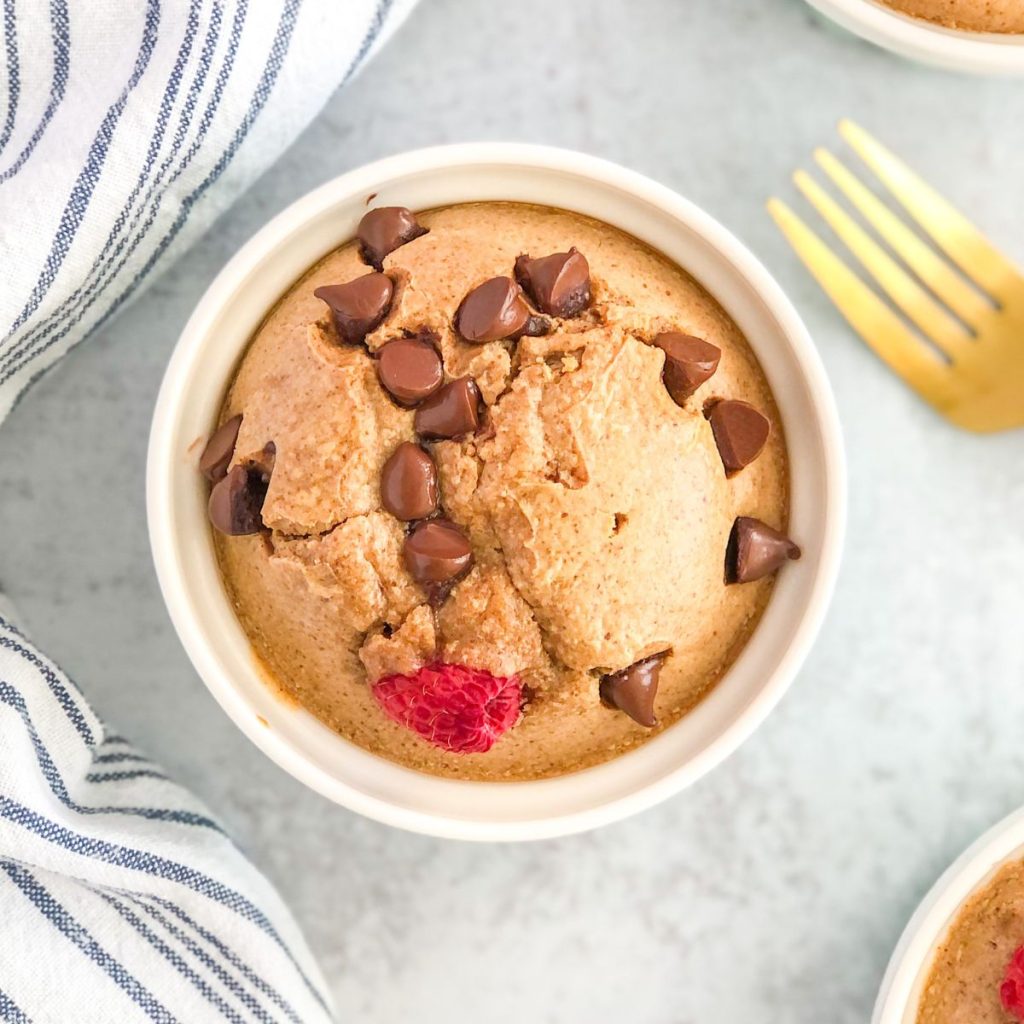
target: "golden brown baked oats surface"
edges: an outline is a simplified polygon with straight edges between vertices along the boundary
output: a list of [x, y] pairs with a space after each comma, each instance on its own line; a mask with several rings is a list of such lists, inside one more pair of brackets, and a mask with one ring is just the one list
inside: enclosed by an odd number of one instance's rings
[[[722, 564], [735, 517], [752, 516], [786, 529], [787, 466], [783, 432], [768, 385], [744, 337], [718, 304], [688, 275], [631, 237], [604, 224], [563, 211], [505, 202], [453, 206], [417, 215], [429, 232], [398, 248], [382, 261], [396, 288], [389, 313], [362, 346], [340, 344], [324, 303], [312, 294], [318, 286], [346, 282], [369, 272], [355, 242], [341, 247], [310, 270], [279, 302], [251, 341], [227, 397], [221, 419], [244, 414], [233, 457], [236, 465], [273, 442], [277, 453], [261, 517], [269, 533], [216, 538], [224, 579], [258, 657], [280, 687], [344, 737], [401, 764], [440, 775], [477, 779], [528, 779], [560, 774], [611, 759], [655, 734], [599, 700], [599, 677], [669, 648], [657, 695], [659, 730], [678, 720], [713, 686], [749, 636], [769, 597], [772, 579], [726, 587]], [[393, 338], [426, 327], [436, 334], [446, 378], [475, 377], [487, 410], [477, 435], [431, 444], [444, 512], [469, 535], [476, 564], [434, 613], [402, 561], [405, 526], [381, 507], [380, 481], [383, 464], [401, 442], [414, 440], [413, 411], [395, 405], [378, 381], [373, 354]], [[487, 754], [452, 754], [432, 746], [383, 715], [368, 682], [439, 660], [520, 677], [530, 698], [521, 719]], [[471, 345], [455, 332], [452, 319], [468, 291], [495, 275], [510, 275], [517, 256], [568, 250], [577, 246], [590, 264], [593, 298], [588, 310], [570, 319], [553, 318], [548, 335]], [[773, 431], [758, 459], [728, 478], [703, 407], [720, 396], [750, 402], [769, 419]], [[722, 350], [720, 368], [681, 408], [662, 383], [664, 353], [649, 342], [669, 329], [700, 337]]]
[[931, 21], [950, 28], [982, 32], [1007, 33], [1024, 33], [1024, 4], [1019, 0], [881, 0], [886, 4], [909, 15]]
[[918, 1024], [1012, 1024], [1015, 1019], [1001, 1007], [1000, 987], [1012, 955], [1024, 942], [1024, 863], [1014, 862], [1003, 867], [988, 884], [964, 905], [935, 956], [922, 997], [917, 1019]]

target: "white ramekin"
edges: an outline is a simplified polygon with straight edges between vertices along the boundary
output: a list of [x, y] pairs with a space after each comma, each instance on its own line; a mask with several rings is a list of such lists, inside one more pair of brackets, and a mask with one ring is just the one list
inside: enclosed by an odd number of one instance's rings
[[[511, 840], [549, 837], [595, 827], [646, 808], [685, 787], [720, 762], [756, 729], [789, 686], [819, 627], [838, 572], [845, 512], [844, 463], [836, 409], [818, 354], [796, 312], [760, 262], [722, 226], [673, 192], [635, 173], [582, 154], [541, 147], [487, 143], [433, 148], [389, 158], [343, 175], [297, 201], [250, 240], [213, 281], [182, 333], [165, 375], [154, 415], [148, 456], [147, 501], [152, 550], [165, 601], [185, 649], [214, 697], [254, 743], [286, 770], [318, 792], [369, 817], [410, 830], [462, 839]], [[264, 682], [222, 586], [205, 512], [206, 487], [195, 468], [199, 448], [215, 422], [227, 385], [251, 335], [278, 297], [319, 257], [351, 238], [371, 194], [375, 203], [423, 209], [468, 201], [509, 200], [551, 205], [595, 216], [640, 238], [691, 272], [720, 301], [751, 341], [774, 391], [788, 440], [791, 468], [791, 532], [803, 548], [804, 558], [787, 566], [755, 634], [727, 675], [701, 705], [665, 733], [610, 763], [557, 779], [517, 783], [473, 783], [422, 775], [370, 754], [336, 735], [305, 711], [279, 699]]]
[[950, 29], [906, 15], [872, 0], [807, 0], [810, 4], [848, 30], [878, 45], [914, 60], [951, 70], [987, 75], [1024, 75], [1024, 35], [969, 32]]
[[872, 1024], [916, 1024], [920, 1000], [936, 953], [965, 902], [977, 891], [984, 887], [1003, 866], [1012, 861], [1024, 859], [1024, 808], [1002, 820], [965, 851], [943, 874], [924, 898], [912, 917], [897, 944], [884, 977], [872, 1019]]

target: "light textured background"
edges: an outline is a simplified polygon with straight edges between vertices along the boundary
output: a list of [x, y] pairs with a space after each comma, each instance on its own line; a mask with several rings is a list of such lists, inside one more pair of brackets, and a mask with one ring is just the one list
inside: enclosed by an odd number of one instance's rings
[[[866, 1019], [889, 952], [914, 905], [948, 862], [982, 830], [1024, 801], [1024, 527], [1024, 432], [981, 440], [952, 430], [918, 403], [857, 343], [787, 250], [762, 208], [814, 145], [831, 141], [836, 118], [851, 115], [895, 146], [1018, 258], [1024, 258], [1024, 84], [969, 79], [907, 65], [822, 23], [798, 0], [519, 0], [514, 4], [426, 0], [391, 45], [235, 208], [133, 308], [36, 386], [0, 431], [0, 534], [20, 541], [6, 548], [0, 575], [38, 641], [78, 680], [99, 711], [202, 794], [291, 900], [332, 982], [343, 1020], [450, 1022], [774, 1022], [852, 1024]], [[851, 524], [840, 586], [820, 641], [791, 693], [757, 736], [710, 778], [658, 809], [595, 834], [516, 848], [460, 845], [407, 835], [358, 818], [303, 789], [249, 745], [209, 697], [172, 634], [151, 567], [144, 522], [144, 453], [151, 410], [165, 362], [186, 316], [220, 266], [263, 222], [305, 191], [349, 167], [409, 147], [472, 139], [518, 139], [575, 147], [622, 162], [673, 186], [724, 221], [766, 261], [804, 313], [834, 382], [848, 443]]]

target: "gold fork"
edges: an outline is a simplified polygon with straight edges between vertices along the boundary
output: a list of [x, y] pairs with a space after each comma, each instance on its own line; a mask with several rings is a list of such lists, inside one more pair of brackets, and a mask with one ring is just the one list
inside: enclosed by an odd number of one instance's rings
[[899, 259], [895, 259], [809, 175], [800, 169], [794, 176], [795, 184], [889, 298], [891, 306], [857, 276], [789, 206], [773, 197], [767, 208], [794, 249], [846, 319], [876, 353], [919, 394], [956, 425], [973, 431], [990, 432], [1024, 425], [1024, 275], [988, 241], [960, 212], [864, 130], [846, 119], [839, 124], [839, 133], [959, 272], [830, 152], [818, 148], [813, 156], [821, 170]]

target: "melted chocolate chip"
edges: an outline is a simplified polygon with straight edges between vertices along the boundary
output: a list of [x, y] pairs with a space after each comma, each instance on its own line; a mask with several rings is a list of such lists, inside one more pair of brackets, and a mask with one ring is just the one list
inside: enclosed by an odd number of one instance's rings
[[540, 311], [550, 315], [565, 318], [575, 316], [589, 304], [591, 299], [591, 287], [589, 266], [584, 256], [572, 247], [568, 253], [555, 253], [545, 257], [532, 259], [527, 255], [520, 255], [515, 262], [515, 277]]
[[214, 527], [224, 534], [234, 536], [258, 533], [262, 527], [261, 510], [268, 490], [269, 474], [259, 467], [250, 467], [238, 465], [212, 487], [208, 505], [209, 518]]
[[377, 370], [380, 383], [401, 406], [412, 407], [432, 394], [441, 386], [444, 374], [442, 360], [430, 336], [422, 335], [415, 337], [398, 339], [387, 343], [377, 353]]
[[445, 385], [420, 404], [415, 413], [414, 428], [421, 437], [427, 440], [452, 439], [476, 432], [480, 423], [480, 395], [475, 381], [470, 377], [462, 377]]
[[316, 289], [314, 295], [322, 300], [330, 307], [338, 334], [344, 341], [354, 344], [361, 344], [369, 333], [379, 326], [389, 310], [393, 292], [393, 282], [383, 273], [370, 273], [344, 284], [324, 286]]
[[208, 480], [215, 483], [226, 476], [233, 454], [243, 417], [239, 414], [226, 421], [212, 434], [199, 460], [198, 469]]
[[427, 232], [417, 221], [413, 213], [405, 207], [381, 207], [365, 213], [356, 231], [361, 244], [361, 252], [364, 260], [378, 271], [383, 269], [382, 261], [389, 253]]
[[402, 442], [389, 458], [382, 469], [380, 489], [382, 505], [401, 522], [428, 518], [437, 510], [439, 497], [436, 468], [429, 454], [412, 442]]
[[403, 550], [404, 563], [409, 572], [426, 593], [431, 603], [436, 605], [442, 602], [452, 587], [469, 571], [473, 563], [472, 548], [466, 535], [451, 521], [439, 518], [419, 523], [406, 538]]
[[712, 377], [718, 368], [721, 352], [717, 347], [699, 338], [678, 332], [666, 332], [654, 337], [653, 344], [665, 352], [665, 362], [663, 372], [663, 381], [669, 394], [678, 405], [682, 406], [702, 384]]
[[456, 329], [463, 339], [472, 343], [482, 343], [505, 339], [516, 339], [525, 334], [535, 336], [545, 333], [549, 325], [544, 319], [532, 315], [518, 284], [511, 277], [494, 277], [470, 291], [462, 301], [455, 318]]
[[712, 428], [716, 444], [726, 471], [731, 476], [755, 460], [765, 445], [770, 432], [770, 424], [767, 418], [750, 404], [735, 400], [720, 400], [711, 405], [706, 413]]
[[623, 711], [639, 724], [650, 729], [657, 725], [654, 706], [659, 681], [660, 671], [668, 652], [663, 652], [637, 662], [621, 671], [603, 676], [600, 683], [600, 697], [606, 705]]
[[750, 517], [737, 517], [731, 532], [726, 553], [726, 582], [730, 584], [756, 581], [776, 571], [788, 560], [798, 560], [801, 556], [800, 548], [786, 536], [758, 519]]

